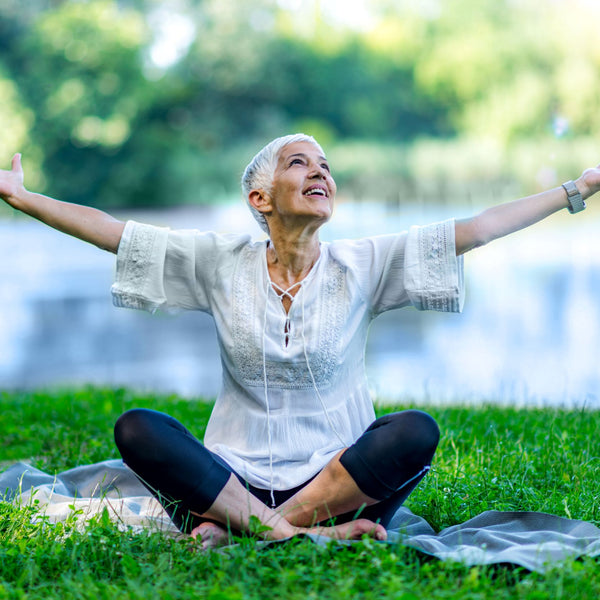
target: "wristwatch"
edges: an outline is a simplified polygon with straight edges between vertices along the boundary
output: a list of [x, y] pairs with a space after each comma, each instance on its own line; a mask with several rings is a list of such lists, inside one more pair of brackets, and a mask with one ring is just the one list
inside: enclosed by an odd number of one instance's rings
[[568, 209], [571, 214], [574, 214], [583, 210], [587, 207], [574, 181], [570, 180], [562, 184], [562, 186], [565, 190], [567, 194], [567, 199], [569, 204]]

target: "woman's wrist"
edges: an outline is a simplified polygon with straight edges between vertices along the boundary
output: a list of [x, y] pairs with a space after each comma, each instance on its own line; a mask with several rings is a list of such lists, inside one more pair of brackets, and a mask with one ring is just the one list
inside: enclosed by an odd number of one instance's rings
[[20, 188], [11, 193], [2, 195], [2, 198], [8, 205], [17, 210], [23, 211], [26, 204], [26, 196], [28, 193], [24, 188]]
[[11, 195], [9, 203], [13, 208], [31, 216], [37, 216], [32, 214], [35, 210], [36, 204], [36, 198], [41, 195], [28, 191], [23, 187], [16, 191], [13, 195]]
[[580, 192], [584, 200], [590, 197], [600, 191], [600, 164], [595, 168], [590, 168], [585, 170], [582, 174], [575, 182], [575, 184]]
[[575, 185], [579, 191], [583, 199], [585, 200], [595, 193], [590, 188], [586, 182], [583, 175], [578, 178], [578, 179], [574, 181]]

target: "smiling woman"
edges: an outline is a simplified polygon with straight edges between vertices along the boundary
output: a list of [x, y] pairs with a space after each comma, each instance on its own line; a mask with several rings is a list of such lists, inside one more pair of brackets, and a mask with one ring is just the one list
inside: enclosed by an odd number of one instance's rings
[[[265, 232], [270, 233], [265, 214], [258, 210], [250, 198], [253, 191], [262, 190], [265, 195], [272, 192], [276, 170], [282, 166], [280, 153], [290, 145], [300, 143], [308, 144], [311, 153], [318, 152], [324, 165], [327, 164], [323, 150], [313, 137], [303, 134], [293, 134], [275, 139], [258, 152], [247, 166], [241, 180], [242, 192], [254, 217]], [[298, 164], [302, 163], [301, 157], [293, 157], [298, 159]]]
[[488, 209], [474, 218], [441, 222], [392, 235], [328, 243], [319, 241], [319, 228], [331, 218], [336, 188], [324, 150], [309, 136], [298, 134], [275, 139], [253, 158], [242, 177], [242, 188], [253, 213], [270, 237], [264, 241], [252, 241], [248, 235], [224, 235], [193, 230], [174, 231], [133, 222], [123, 223], [96, 209], [61, 202], [25, 190], [19, 154], [14, 157], [11, 171], [0, 171], [0, 196], [12, 206], [64, 232], [117, 253], [117, 275], [112, 291], [116, 306], [150, 310], [173, 307], [204, 311], [214, 318], [223, 366], [222, 386], [208, 425], [204, 444], [170, 416], [143, 408], [126, 412], [115, 424], [115, 440], [124, 460], [164, 506], [178, 527], [211, 546], [228, 538], [225, 527], [244, 532], [251, 531], [254, 517], [267, 526], [260, 535], [274, 540], [310, 530], [334, 537], [359, 537], [366, 533], [385, 540], [385, 525], [429, 469], [440, 436], [436, 422], [424, 412], [408, 410], [375, 419], [365, 372], [364, 353], [370, 321], [387, 310], [409, 306], [422, 310], [461, 311], [463, 300], [462, 253], [536, 222], [564, 207], [575, 213], [585, 208], [584, 200], [600, 189], [600, 168], [587, 169], [579, 179], [544, 193]]
[[298, 244], [312, 235], [332, 216], [336, 187], [327, 162], [320, 148], [309, 142], [300, 141], [289, 144], [281, 150], [269, 190], [252, 190], [249, 195], [249, 203], [258, 212], [264, 216], [271, 239], [284, 235], [288, 237], [296, 232]]

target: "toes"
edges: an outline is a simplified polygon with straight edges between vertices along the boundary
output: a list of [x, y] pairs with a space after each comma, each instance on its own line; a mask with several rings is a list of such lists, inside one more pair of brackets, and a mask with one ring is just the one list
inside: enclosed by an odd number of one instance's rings
[[210, 539], [214, 537], [218, 537], [222, 531], [222, 529], [216, 525], [212, 523], [202, 523], [193, 529], [190, 534], [193, 539], [197, 539], [199, 536], [202, 541]]
[[227, 531], [215, 523], [210, 522], [206, 522], [200, 524], [191, 531], [190, 536], [198, 542], [201, 549], [210, 549], [225, 545], [229, 542], [229, 535]]
[[354, 526], [349, 531], [350, 536], [354, 539], [359, 539], [364, 535], [368, 535], [377, 540], [383, 541], [387, 539], [387, 532], [381, 524], [377, 524], [366, 519], [359, 519], [350, 523]]
[[378, 524], [374, 532], [374, 538], [379, 541], [383, 541], [387, 540], [387, 531], [384, 527], [379, 524]]

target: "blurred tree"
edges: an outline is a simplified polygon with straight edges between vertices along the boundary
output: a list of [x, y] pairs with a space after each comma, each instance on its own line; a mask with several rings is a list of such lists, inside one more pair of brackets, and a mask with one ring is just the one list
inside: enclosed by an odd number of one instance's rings
[[[33, 153], [36, 149], [32, 145], [28, 135], [33, 119], [33, 114], [24, 104], [14, 83], [11, 79], [6, 77], [4, 68], [0, 65], [0, 96], [3, 100], [0, 104], [0, 130], [2, 134], [2, 143], [0, 147], [0, 164], [7, 165], [16, 149], [28, 148]], [[39, 159], [39, 150], [35, 154]], [[40, 183], [39, 179], [32, 182]]]
[[[110, 204], [114, 185], [121, 187], [125, 182], [114, 176], [122, 160], [127, 160], [127, 143], [133, 130], [142, 123], [160, 95], [159, 90], [147, 81], [141, 69], [140, 50], [147, 34], [143, 19], [136, 12], [119, 10], [113, 2], [102, 1], [87, 3], [62, 2], [55, 10], [42, 12], [30, 25], [14, 49], [14, 77], [26, 102], [36, 114], [29, 134], [44, 151], [44, 171], [51, 180], [52, 193], [74, 201]], [[137, 186], [136, 179], [145, 174], [132, 171], [127, 178], [133, 187]]]
[[517, 139], [551, 133], [562, 135], [567, 131], [564, 127], [557, 129], [557, 120], [568, 125], [573, 134], [584, 135], [597, 131], [599, 121], [600, 77], [600, 41], [595, 25], [600, 17], [600, 4], [581, 0], [562, 0], [550, 3], [537, 0], [478, 2], [470, 0], [449, 0], [439, 4], [439, 15], [428, 24], [430, 43], [425, 46], [416, 67], [417, 79], [422, 89], [444, 104], [457, 133], [495, 138], [507, 144]]
[[[30, 0], [5, 0], [0, 6], [0, 121], [5, 135], [0, 157], [5, 163], [14, 150], [23, 150], [30, 185], [42, 190], [45, 176], [48, 192], [72, 201], [108, 206], [152, 206], [214, 200], [235, 193], [241, 168], [255, 149], [272, 137], [300, 129], [315, 134], [332, 148], [343, 142], [353, 152], [338, 152], [346, 166], [340, 169], [346, 181], [359, 185], [351, 173], [357, 163], [349, 154], [368, 153], [369, 169], [390, 173], [403, 158], [402, 177], [407, 177], [407, 153], [398, 145], [414, 144], [415, 156], [434, 151], [435, 145], [421, 139], [452, 139], [472, 163], [474, 148], [495, 148], [494, 168], [508, 168], [498, 154], [523, 139], [593, 135], [600, 125], [600, 38], [596, 33], [600, 4], [582, 0], [372, 0], [369, 23], [355, 30], [344, 29], [323, 7], [327, 0], [227, 0]], [[453, 153], [446, 142], [438, 143], [439, 156]], [[473, 169], [453, 169], [466, 177]]]

